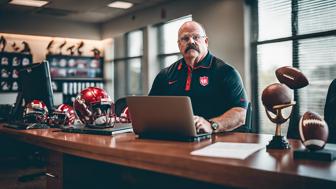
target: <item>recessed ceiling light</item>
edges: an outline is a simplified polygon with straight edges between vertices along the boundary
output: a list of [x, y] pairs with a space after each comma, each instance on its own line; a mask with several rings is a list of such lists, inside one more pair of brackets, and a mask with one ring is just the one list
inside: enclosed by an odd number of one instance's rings
[[48, 1], [32, 0], [12, 0], [8, 3], [12, 4], [26, 6], [41, 7], [47, 4], [48, 2]]
[[133, 6], [133, 4], [128, 2], [120, 1], [116, 1], [114, 2], [113, 2], [109, 4], [108, 3], [108, 7], [116, 8], [127, 9]]

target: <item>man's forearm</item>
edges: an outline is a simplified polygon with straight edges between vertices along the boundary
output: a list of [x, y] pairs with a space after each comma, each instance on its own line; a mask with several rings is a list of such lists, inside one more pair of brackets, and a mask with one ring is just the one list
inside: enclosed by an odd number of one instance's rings
[[220, 124], [219, 128], [217, 132], [230, 131], [235, 129], [241, 126], [245, 123], [246, 111], [246, 109], [239, 107], [236, 107], [232, 108], [220, 116], [210, 119], [216, 122]]

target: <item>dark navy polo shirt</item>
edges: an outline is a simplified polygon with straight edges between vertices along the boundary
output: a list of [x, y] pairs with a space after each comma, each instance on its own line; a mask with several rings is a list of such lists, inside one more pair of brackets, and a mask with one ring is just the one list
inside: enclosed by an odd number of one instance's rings
[[247, 106], [246, 93], [239, 73], [231, 66], [209, 53], [208, 53], [204, 59], [192, 68], [186, 64], [183, 58], [168, 67], [163, 69], [156, 77], [150, 91], [149, 95], [154, 96], [189, 96], [191, 100], [194, 114], [208, 119], [219, 116], [228, 110], [234, 107], [241, 107], [246, 108]]

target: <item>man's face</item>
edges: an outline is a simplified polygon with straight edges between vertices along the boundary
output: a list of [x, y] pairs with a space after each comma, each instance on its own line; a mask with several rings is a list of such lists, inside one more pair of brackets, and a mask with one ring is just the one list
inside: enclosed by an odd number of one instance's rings
[[208, 50], [208, 39], [205, 34], [201, 26], [196, 23], [192, 22], [188, 22], [181, 27], [178, 34], [178, 43], [179, 49], [181, 53], [185, 59], [190, 59], [199, 58], [199, 59], [203, 58], [206, 54]]

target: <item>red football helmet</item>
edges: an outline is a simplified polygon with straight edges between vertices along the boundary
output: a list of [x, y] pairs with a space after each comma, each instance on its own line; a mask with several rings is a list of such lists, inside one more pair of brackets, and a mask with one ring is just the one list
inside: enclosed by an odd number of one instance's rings
[[45, 123], [47, 122], [48, 114], [48, 110], [46, 105], [43, 101], [39, 100], [34, 100], [28, 103], [27, 103], [24, 109], [23, 116], [23, 121], [26, 123]]
[[69, 105], [65, 104], [62, 104], [58, 106], [56, 110], [54, 110], [53, 114], [50, 118], [49, 124], [57, 126], [63, 125], [61, 126], [68, 126], [74, 124], [75, 121], [77, 117], [73, 107]]
[[100, 88], [94, 87], [90, 87], [81, 91], [77, 96], [74, 102], [74, 108], [80, 120], [85, 124], [89, 126], [100, 128], [113, 127], [115, 122], [114, 104], [110, 97], [106, 92], [106, 91]]

